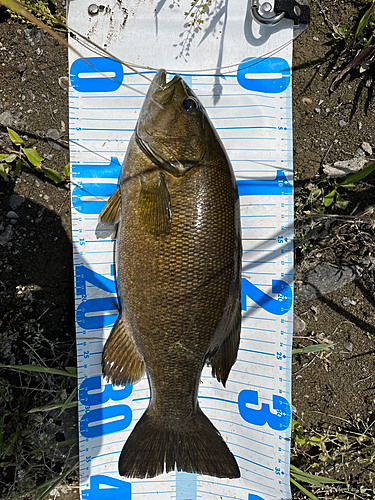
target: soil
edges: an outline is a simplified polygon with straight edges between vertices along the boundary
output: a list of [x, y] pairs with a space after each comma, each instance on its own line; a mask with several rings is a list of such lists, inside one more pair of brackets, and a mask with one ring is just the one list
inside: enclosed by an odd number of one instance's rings
[[[332, 90], [330, 86], [338, 74], [338, 61], [346, 42], [332, 38], [333, 27], [354, 27], [368, 6], [368, 1], [332, 0], [326, 4], [310, 0], [312, 25], [294, 43], [293, 93], [296, 220], [296, 274], [298, 282], [303, 273], [327, 261], [338, 266], [370, 257], [366, 269], [358, 279], [324, 296], [295, 305], [295, 312], [306, 324], [304, 331], [295, 335], [295, 348], [323, 342], [330, 344], [330, 348], [320, 352], [294, 355], [292, 369], [294, 417], [307, 433], [321, 435], [354, 431], [359, 425], [368, 426], [373, 422], [375, 394], [374, 380], [375, 294], [375, 273], [371, 259], [374, 248], [374, 228], [371, 205], [374, 201], [375, 174], [355, 184], [354, 189], [339, 191], [345, 202], [343, 207], [322, 205], [322, 199], [334, 186], [322, 176], [323, 165], [353, 158], [363, 142], [375, 148], [375, 131], [373, 89], [374, 68], [359, 74], [358, 68], [349, 72]], [[44, 364], [60, 369], [76, 365], [69, 184], [57, 184], [32, 169], [24, 168], [18, 177], [0, 181], [0, 241], [9, 225], [11, 238], [0, 247], [0, 362], [7, 364]], [[62, 78], [67, 76], [67, 52], [50, 37], [31, 27], [8, 18], [2, 9], [0, 13], [0, 122], [0, 148], [12, 148], [5, 125], [17, 131], [29, 147], [34, 147], [45, 160], [45, 165], [61, 173], [68, 160], [68, 94]], [[14, 445], [10, 457], [6, 453], [1, 459], [0, 498], [28, 490], [64, 469], [64, 465], [76, 457], [77, 449], [73, 445], [62, 447], [58, 454], [53, 451], [48, 472], [42, 458], [35, 461], [34, 483], [23, 479], [30, 465], [30, 453], [43, 444], [33, 430], [43, 428], [47, 438], [60, 442], [76, 437], [75, 410], [70, 410], [72, 419], [58, 417], [57, 411], [40, 422], [28, 410], [66, 397], [75, 387], [69, 378], [59, 377], [52, 388], [48, 380], [29, 381], [27, 388], [16, 371], [2, 370], [0, 375], [3, 386], [0, 395], [5, 443], [19, 435], [16, 421], [22, 421], [28, 433], [22, 446]], [[352, 498], [355, 492], [359, 498], [373, 498], [374, 466], [344, 461], [324, 470], [325, 475], [349, 482], [345, 487], [318, 493], [320, 498]], [[304, 470], [314, 472], [311, 466], [313, 450], [297, 454], [293, 463]], [[9, 200], [12, 194], [24, 195], [25, 201], [15, 210], [18, 218], [9, 219]], [[68, 480], [61, 491], [54, 490], [52, 496], [74, 500], [79, 498], [76, 486], [69, 490]], [[293, 489], [293, 498], [306, 498], [298, 490]], [[320, 190], [315, 200], [309, 196], [313, 190]], [[342, 60], [350, 61], [350, 54], [345, 53]]]

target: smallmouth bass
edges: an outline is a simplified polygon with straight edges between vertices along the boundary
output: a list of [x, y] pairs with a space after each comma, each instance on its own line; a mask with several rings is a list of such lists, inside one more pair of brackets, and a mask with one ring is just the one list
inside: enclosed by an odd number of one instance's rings
[[99, 215], [101, 223], [119, 223], [117, 234], [117, 278], [121, 312], [104, 347], [102, 362], [103, 374], [115, 385], [135, 384], [147, 372], [150, 389], [150, 404], [125, 443], [119, 459], [119, 474], [126, 477], [147, 478], [175, 470], [226, 478], [239, 478], [240, 472], [235, 459], [219, 433], [200, 409], [197, 398], [201, 373], [205, 363], [210, 363], [214, 377], [225, 386], [229, 373], [236, 359], [240, 338], [241, 311], [240, 300], [241, 244], [238, 194], [232, 168], [221, 141], [197, 97], [178, 74], [166, 84], [166, 71], [159, 70], [150, 86], [123, 163], [119, 186]]

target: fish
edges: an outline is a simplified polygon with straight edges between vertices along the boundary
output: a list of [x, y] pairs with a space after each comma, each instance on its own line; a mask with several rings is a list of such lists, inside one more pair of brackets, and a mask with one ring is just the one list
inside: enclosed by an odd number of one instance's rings
[[101, 224], [117, 224], [116, 243], [116, 274], [120, 312], [103, 349], [102, 360], [102, 375], [114, 385], [134, 385], [147, 373], [150, 390], [149, 404], [124, 444], [118, 463], [120, 476], [136, 478], [150, 478], [175, 470], [223, 478], [238, 478], [241, 474], [236, 460], [218, 431], [200, 408], [197, 397], [203, 367], [209, 363], [214, 377], [225, 386], [239, 349], [241, 320], [240, 285], [242, 249], [238, 193], [232, 167], [223, 145], [201, 102], [180, 75], [176, 75], [167, 83], [166, 70], [159, 69], [149, 88], [123, 162], [118, 187], [106, 203], [99, 217]]

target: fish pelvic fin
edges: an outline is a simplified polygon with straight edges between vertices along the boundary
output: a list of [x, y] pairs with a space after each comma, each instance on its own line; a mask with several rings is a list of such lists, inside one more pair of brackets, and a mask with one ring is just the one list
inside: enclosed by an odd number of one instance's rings
[[241, 322], [241, 308], [240, 301], [239, 298], [236, 302], [231, 325], [227, 334], [222, 343], [216, 348], [207, 353], [207, 362], [212, 366], [212, 376], [215, 378], [225, 386], [231, 369], [237, 358], [237, 355], [240, 342]]
[[141, 182], [141, 189], [139, 197], [139, 211], [142, 224], [148, 232], [156, 236], [162, 236], [170, 233], [171, 227], [171, 209], [169, 192], [164, 179], [163, 174], [159, 172], [159, 173], [153, 175], [149, 174], [144, 176]]
[[119, 472], [121, 476], [139, 478], [149, 478], [175, 470], [212, 476], [222, 478], [240, 478], [240, 472], [236, 460], [219, 433], [202, 411], [197, 406], [197, 412], [190, 420], [179, 427], [171, 427], [161, 418], [155, 415], [153, 410], [149, 407], [138, 422], [126, 442], [119, 458]]
[[120, 214], [120, 203], [121, 199], [120, 194], [120, 189], [118, 186], [114, 192], [108, 200], [101, 212], [99, 216], [99, 222], [103, 224], [113, 225], [119, 222]]
[[141, 379], [145, 372], [145, 363], [135, 344], [132, 332], [132, 328], [125, 314], [122, 311], [116, 322], [104, 347], [102, 358], [102, 370], [104, 377], [106, 377], [115, 385], [133, 385]]

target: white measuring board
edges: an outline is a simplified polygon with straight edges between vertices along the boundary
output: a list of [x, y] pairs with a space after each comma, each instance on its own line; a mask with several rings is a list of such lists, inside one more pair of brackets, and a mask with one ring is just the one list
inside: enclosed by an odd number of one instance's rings
[[[90, 64], [70, 50], [70, 118], [73, 248], [74, 254], [79, 400], [81, 498], [87, 500], [131, 500], [136, 499], [187, 500], [203, 499], [290, 500], [289, 471], [290, 454], [293, 232], [291, 68], [293, 25], [284, 19], [277, 28], [261, 28], [253, 22], [245, 2], [234, 0], [226, 4], [214, 1], [200, 32], [185, 27], [184, 12], [190, 9], [190, 1], [172, 2], [145, 0], [111, 1], [93, 17], [87, 13], [92, 0], [72, 0], [69, 6], [68, 25], [123, 60], [152, 68], [166, 67], [170, 78], [178, 72], [193, 89], [206, 109], [226, 148], [236, 174], [240, 196], [243, 248], [242, 302], [243, 315], [240, 349], [225, 388], [213, 378], [209, 367], [204, 368], [198, 397], [200, 406], [221, 434], [235, 456], [241, 471], [241, 478], [233, 480], [175, 472], [144, 480], [121, 478], [116, 467], [123, 444], [148, 405], [149, 390], [146, 378], [134, 386], [114, 387], [101, 377], [101, 355], [104, 344], [118, 315], [114, 266], [114, 244], [110, 235], [98, 227], [98, 215], [116, 186], [122, 162], [144, 98], [137, 90], [146, 93], [149, 83], [113, 59], [106, 59], [71, 37], [70, 42]], [[152, 78], [154, 69], [140, 69]]]

